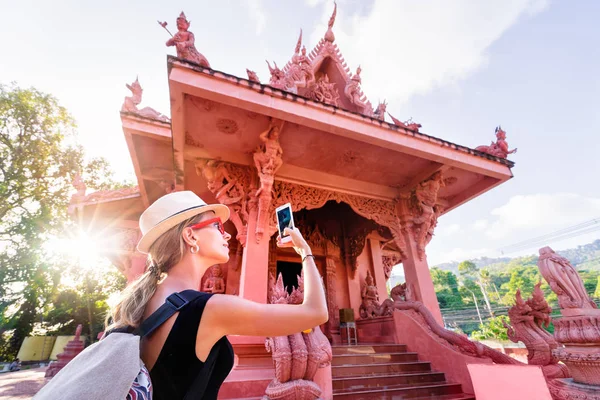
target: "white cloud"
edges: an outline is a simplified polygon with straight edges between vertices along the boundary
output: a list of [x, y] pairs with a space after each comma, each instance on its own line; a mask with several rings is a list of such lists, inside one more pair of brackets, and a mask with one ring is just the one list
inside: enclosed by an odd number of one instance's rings
[[457, 233], [461, 230], [461, 228], [460, 224], [455, 223], [447, 226], [443, 225], [438, 227], [436, 230], [436, 236], [450, 236]]
[[[444, 1], [375, 0], [368, 16], [345, 14], [342, 5], [338, 9], [334, 31], [338, 45], [352, 71], [360, 64], [362, 68], [363, 89], [374, 104], [378, 98], [404, 102], [413, 94], [427, 93], [437, 86], [453, 84], [465, 78], [471, 73], [486, 64], [488, 58], [487, 49], [524, 15], [532, 15], [546, 8], [548, 0], [501, 0], [478, 2], [467, 0]], [[326, 23], [332, 10], [331, 3], [325, 2], [323, 19], [311, 34], [311, 43], [316, 43], [326, 31]], [[317, 4], [319, 0], [306, 0], [310, 4]]]
[[485, 248], [467, 249], [458, 247], [451, 250], [441, 253], [428, 254], [428, 263], [431, 267], [444, 262], [455, 261], [462, 261], [466, 260], [473, 259], [484, 256], [488, 256], [492, 251], [491, 249]]
[[247, 0], [247, 6], [250, 12], [249, 16], [255, 22], [256, 26], [256, 34], [259, 35], [262, 33], [266, 25], [267, 18], [265, 8], [262, 0]]
[[600, 216], [600, 198], [593, 198], [571, 193], [557, 193], [551, 194], [518, 195], [510, 198], [506, 204], [493, 210], [491, 214], [496, 217], [494, 221], [486, 232], [487, 236], [493, 239], [507, 239], [513, 237], [520, 232], [533, 233], [529, 238], [547, 234], [557, 230], [578, 224]]
[[325, 0], [305, 0], [305, 3], [310, 7], [314, 7], [322, 3], [324, 3], [327, 1]]
[[477, 219], [471, 226], [471, 228], [476, 231], [481, 231], [485, 230], [488, 226], [489, 224], [488, 220], [484, 219]]

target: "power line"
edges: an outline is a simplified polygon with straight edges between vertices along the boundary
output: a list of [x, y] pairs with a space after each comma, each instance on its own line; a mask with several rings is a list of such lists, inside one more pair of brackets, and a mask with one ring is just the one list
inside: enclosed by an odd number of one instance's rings
[[546, 234], [503, 247], [498, 249], [502, 255], [526, 249], [542, 242], [561, 240], [600, 230], [600, 218], [594, 218], [594, 219], [562, 229]]

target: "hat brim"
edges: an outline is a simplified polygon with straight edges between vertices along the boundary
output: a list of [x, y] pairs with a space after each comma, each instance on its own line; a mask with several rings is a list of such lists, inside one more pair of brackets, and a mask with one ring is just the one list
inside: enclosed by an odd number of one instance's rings
[[227, 206], [220, 204], [212, 204], [210, 205], [204, 205], [192, 208], [174, 215], [162, 221], [147, 232], [140, 240], [137, 246], [137, 249], [140, 253], [147, 254], [153, 243], [163, 234], [173, 227], [186, 220], [195, 216], [206, 212], [213, 211], [217, 217], [219, 217], [224, 224], [229, 218], [231, 212]]

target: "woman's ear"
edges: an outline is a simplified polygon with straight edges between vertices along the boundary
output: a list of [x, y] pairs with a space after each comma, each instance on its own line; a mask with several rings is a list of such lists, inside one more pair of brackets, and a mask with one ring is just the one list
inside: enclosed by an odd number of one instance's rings
[[195, 238], [193, 229], [187, 227], [183, 229], [182, 235], [183, 239], [187, 245], [192, 246], [196, 244], [197, 239]]

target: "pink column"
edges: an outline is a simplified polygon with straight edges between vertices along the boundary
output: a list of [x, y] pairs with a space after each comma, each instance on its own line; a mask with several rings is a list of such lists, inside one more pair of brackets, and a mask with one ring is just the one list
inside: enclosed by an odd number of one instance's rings
[[258, 208], [253, 208], [249, 213], [246, 245], [243, 251], [243, 254], [241, 270], [239, 295], [244, 298], [260, 303], [266, 303], [268, 290], [268, 270], [269, 238], [266, 234], [262, 237], [261, 241], [257, 243], [256, 236], [256, 228], [258, 213]]
[[372, 259], [373, 271], [373, 275], [376, 285], [378, 289], [379, 299], [381, 303], [388, 298], [385, 275], [383, 267], [382, 257], [382, 253], [379, 240], [368, 238], [368, 244], [371, 251], [370, 252]]
[[438, 323], [443, 326], [443, 320], [426, 258], [425, 256], [421, 261], [418, 256], [416, 243], [410, 233], [402, 232], [406, 243], [405, 248], [406, 257], [402, 259], [402, 263], [407, 284], [410, 285], [414, 299], [423, 303], [432, 314]]

